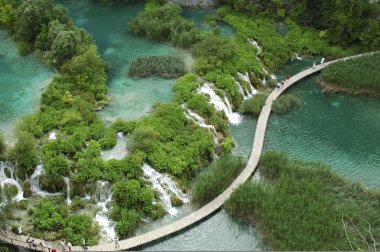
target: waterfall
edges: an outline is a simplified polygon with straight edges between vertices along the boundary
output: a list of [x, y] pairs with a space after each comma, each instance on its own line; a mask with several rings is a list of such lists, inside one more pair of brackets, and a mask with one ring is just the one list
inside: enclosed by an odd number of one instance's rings
[[117, 133], [117, 142], [116, 144], [113, 148], [109, 150], [105, 150], [101, 151], [101, 158], [104, 160], [116, 159], [119, 160], [123, 159], [128, 153], [126, 146], [126, 140], [122, 132], [118, 132], [120, 133]]
[[257, 91], [253, 86], [250, 80], [248, 72], [247, 72], [244, 74], [243, 74], [239, 72], [237, 73], [238, 75], [238, 77], [245, 81], [250, 85], [251, 91], [251, 96], [253, 96], [257, 94]]
[[278, 78], [273, 74], [271, 75], [270, 75], [273, 80], [276, 80]]
[[264, 67], [263, 68], [262, 66], [262, 70], [267, 76], [268, 72]]
[[231, 124], [238, 124], [240, 123], [242, 118], [240, 114], [236, 113], [233, 112], [226, 104], [215, 92], [208, 83], [205, 83], [202, 87], [198, 89], [198, 93], [201, 93], [209, 95], [210, 99], [210, 101], [218, 111], [224, 111], [228, 119]]
[[67, 205], [70, 205], [72, 202], [70, 198], [70, 181], [69, 177], [64, 177], [64, 179], [66, 183], [66, 194], [67, 192], [66, 201]]
[[54, 131], [52, 131], [49, 135], [48, 139], [51, 140], [56, 140], [56, 132]]
[[171, 195], [175, 195], [179, 198], [185, 203], [189, 202], [188, 197], [177, 187], [175, 182], [167, 175], [161, 174], [148, 165], [149, 164], [144, 163], [142, 167], [144, 174], [149, 178], [152, 183], [153, 188], [156, 189], [162, 202], [164, 206], [166, 211], [172, 216], [177, 214], [178, 210], [172, 206], [170, 199]]
[[62, 193], [51, 193], [41, 190], [39, 184], [39, 175], [43, 173], [44, 171], [43, 166], [42, 164], [38, 164], [34, 172], [31, 176], [30, 179], [31, 186], [31, 190], [36, 194], [43, 197], [49, 196], [53, 196], [62, 195]]
[[212, 132], [214, 136], [214, 143], [217, 144], [218, 144], [218, 135], [216, 130], [214, 126], [213, 125], [209, 125], [205, 123], [204, 119], [199, 115], [195, 113], [188, 109], [187, 108], [187, 112], [184, 112], [187, 119], [190, 120], [191, 120], [201, 127], [206, 128], [212, 131]]
[[4, 187], [6, 184], [11, 185], [15, 185], [18, 191], [16, 195], [15, 195], [13, 199], [17, 202], [22, 200], [23, 198], [24, 200], [23, 193], [24, 193], [22, 188], [20, 182], [14, 178], [14, 172], [15, 168], [16, 167], [12, 166], [11, 171], [11, 178], [8, 178], [5, 174], [5, 163], [1, 161], [0, 164], [0, 180], [1, 188], [5, 188]]
[[253, 46], [257, 48], [257, 52], [256, 55], [260, 54], [262, 50], [261, 48], [256, 41], [250, 38], [248, 38], [248, 40]]
[[101, 231], [102, 235], [105, 239], [112, 240], [116, 237], [116, 234], [114, 229], [116, 225], [116, 222], [112, 221], [108, 218], [108, 214], [109, 210], [106, 205], [112, 200], [112, 186], [109, 182], [101, 181], [97, 181], [97, 185], [95, 194], [97, 201], [97, 206], [100, 210], [97, 213], [94, 218], [94, 221], [98, 222], [99, 226], [101, 227]]
[[262, 84], [265, 85], [266, 85], [266, 78], [264, 77], [262, 81]]
[[299, 53], [295, 53], [296, 59], [298, 60], [302, 60], [301, 56], [300, 58], [298, 54]]
[[237, 85], [239, 89], [239, 91], [243, 97], [244, 100], [249, 98], [250, 96], [250, 95], [247, 91], [248, 95], [245, 95], [245, 93], [241, 85], [238, 81], [237, 82], [233, 76], [232, 78], [235, 82]]

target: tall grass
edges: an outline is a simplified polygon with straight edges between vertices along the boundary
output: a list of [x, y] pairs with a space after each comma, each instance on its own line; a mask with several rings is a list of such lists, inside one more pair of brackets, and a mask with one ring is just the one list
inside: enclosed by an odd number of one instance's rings
[[134, 60], [130, 63], [129, 70], [129, 75], [137, 79], [146, 78], [152, 76], [159, 76], [165, 78], [176, 78], [185, 74], [186, 70], [185, 69], [185, 65], [182, 58], [180, 56], [170, 55], [168, 56], [155, 56], [139, 57]]
[[343, 61], [338, 62], [330, 65], [323, 70], [320, 76], [320, 81], [324, 82], [324, 83], [336, 85], [345, 89], [349, 92], [352, 93], [363, 90], [373, 91], [375, 93], [380, 93], [380, 53], [375, 53], [375, 54], [359, 57]]
[[213, 163], [197, 176], [192, 185], [192, 200], [196, 203], [202, 205], [207, 203], [212, 200], [225, 190], [232, 182], [238, 175], [245, 165], [244, 160], [240, 157], [235, 157], [231, 155], [223, 155]]
[[224, 206], [228, 213], [237, 218], [241, 218], [257, 225], [262, 232], [264, 241], [275, 250], [374, 250], [373, 240], [380, 241], [380, 193], [376, 191], [367, 189], [358, 183], [349, 182], [333, 172], [330, 168], [320, 163], [303, 162], [298, 160], [290, 160], [284, 153], [268, 152], [262, 156], [259, 166], [263, 179], [259, 182], [248, 181], [237, 189], [231, 196]]

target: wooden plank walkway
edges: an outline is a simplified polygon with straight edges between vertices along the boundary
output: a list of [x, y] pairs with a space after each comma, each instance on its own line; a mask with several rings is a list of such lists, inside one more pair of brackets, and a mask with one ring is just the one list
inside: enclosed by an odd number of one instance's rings
[[[94, 246], [88, 248], [89, 251], [108, 251], [125, 250], [137, 247], [162, 238], [171, 234], [175, 233], [200, 221], [219, 209], [237, 187], [249, 179], [256, 169], [262, 152], [267, 125], [273, 102], [288, 88], [300, 80], [321, 70], [330, 64], [336, 62], [336, 60], [309, 68], [293, 76], [280, 88], [275, 88], [268, 97], [264, 106], [259, 116], [254, 137], [252, 152], [245, 168], [227, 189], [213, 200], [198, 210], [178, 220], [149, 232], [123, 240], [119, 241], [119, 246], [116, 248], [114, 243], [103, 244]], [[23, 236], [17, 236], [21, 238], [19, 242], [13, 237], [13, 244], [25, 248], [30, 249], [29, 244], [24, 242], [27, 237]], [[10, 243], [11, 237], [5, 237], [0, 235], [0, 240]], [[52, 248], [52, 244], [45, 241], [47, 245], [46, 249], [39, 248], [40, 251], [45, 251]], [[83, 250], [83, 247], [73, 247], [73, 251], [78, 251]], [[343, 58], [338, 60], [343, 60], [364, 55], [365, 54]], [[40, 240], [36, 239], [35, 239], [39, 245]]]

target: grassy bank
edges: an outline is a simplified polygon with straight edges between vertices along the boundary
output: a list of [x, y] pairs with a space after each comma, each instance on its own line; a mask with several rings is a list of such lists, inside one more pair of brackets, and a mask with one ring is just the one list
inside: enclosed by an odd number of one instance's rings
[[228, 213], [237, 218], [243, 219], [258, 226], [261, 231], [264, 241], [275, 250], [375, 250], [374, 242], [380, 239], [380, 221], [379, 217], [380, 197], [380, 192], [368, 189], [357, 183], [349, 182], [333, 172], [330, 168], [322, 164], [289, 159], [285, 154], [274, 152], [267, 152], [262, 156], [259, 166], [262, 178], [260, 182], [247, 182], [238, 188], [231, 196], [224, 206]]
[[328, 67], [323, 70], [319, 78], [319, 81], [324, 88], [329, 91], [344, 91], [353, 94], [358, 94], [362, 93], [372, 95], [380, 95], [380, 53], [376, 53], [371, 55], [367, 55], [343, 61], [337, 62], [328, 66]]

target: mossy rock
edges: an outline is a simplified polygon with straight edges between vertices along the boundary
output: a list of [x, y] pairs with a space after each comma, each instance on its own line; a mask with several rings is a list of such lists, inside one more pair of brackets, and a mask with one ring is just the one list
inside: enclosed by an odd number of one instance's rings
[[70, 180], [70, 197], [73, 198], [75, 196], [77, 196], [81, 198], [85, 197], [85, 188], [83, 184], [81, 184], [77, 183], [72, 180]]
[[28, 202], [26, 200], [22, 200], [18, 202], [15, 202], [14, 204], [15, 208], [22, 210], [27, 210], [28, 208]]
[[75, 212], [76, 211], [81, 210], [79, 209], [84, 209], [88, 203], [88, 202], [82, 200], [76, 197], [72, 199], [72, 204], [70, 206], [70, 210]]
[[161, 203], [156, 203], [158, 204], [153, 205], [153, 207], [150, 215], [153, 220], [156, 220], [163, 217], [164, 215], [165, 217], [166, 211], [164, 207]]
[[4, 190], [6, 194], [12, 197], [16, 196], [18, 192], [18, 189], [16, 185], [10, 185], [8, 184], [4, 186]]
[[27, 177], [26, 170], [24, 168], [17, 166], [15, 170], [15, 177], [21, 179], [19, 180], [25, 181]]
[[62, 176], [53, 175], [49, 174], [43, 174], [39, 176], [39, 183], [41, 190], [43, 190], [52, 193], [60, 192], [64, 192], [66, 188], [66, 184]]
[[11, 171], [9, 167], [5, 167], [4, 172], [7, 178], [11, 178]]
[[170, 198], [170, 199], [172, 206], [177, 207], [181, 206], [183, 205], [183, 201], [178, 197], [174, 195], [173, 194]]
[[23, 187], [24, 191], [23, 195], [25, 198], [29, 198], [32, 195], [31, 184], [29, 180], [27, 180], [23, 183]]

